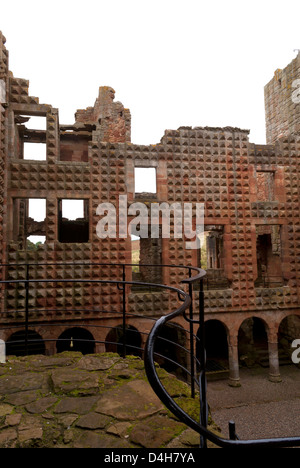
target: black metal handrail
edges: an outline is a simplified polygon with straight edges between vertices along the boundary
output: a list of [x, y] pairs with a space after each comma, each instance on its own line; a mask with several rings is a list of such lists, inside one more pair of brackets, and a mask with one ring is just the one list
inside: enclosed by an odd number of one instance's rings
[[[157, 283], [133, 281], [126, 281], [126, 267], [131, 267], [136, 264], [117, 264], [80, 262], [57, 262], [55, 263], [46, 263], [42, 265], [75, 265], [121, 267], [121, 279], [106, 280], [100, 279], [65, 278], [53, 279], [46, 278], [34, 279], [29, 277], [30, 267], [36, 263], [4, 264], [9, 267], [21, 266], [26, 268], [25, 278], [2, 280], [0, 284], [6, 285], [10, 283], [24, 284], [26, 293], [25, 304], [25, 317], [23, 322], [16, 318], [13, 327], [25, 327], [25, 351], [28, 352], [28, 346], [39, 341], [29, 338], [29, 327], [37, 325], [50, 326], [61, 326], [61, 322], [56, 318], [50, 323], [34, 318], [36, 310], [30, 309], [28, 300], [30, 284], [41, 283], [48, 284], [87, 283], [115, 285], [122, 294], [121, 307], [120, 311], [93, 310], [93, 312], [119, 314], [122, 318], [122, 323], [120, 327], [123, 333], [122, 341], [101, 341], [93, 340], [94, 343], [105, 343], [120, 346], [122, 350], [121, 355], [125, 356], [128, 350], [136, 350], [144, 354], [145, 368], [149, 382], [155, 392], [168, 409], [183, 422], [200, 434], [200, 447], [207, 447], [207, 439], [221, 447], [287, 447], [300, 446], [300, 437], [251, 440], [239, 440], [233, 422], [229, 421], [229, 440], [220, 437], [208, 430], [208, 407], [206, 397], [206, 362], [204, 324], [204, 295], [203, 280], [205, 276], [205, 271], [195, 267], [178, 265], [139, 265], [145, 267], [166, 267], [187, 269], [190, 276], [180, 282], [188, 287], [188, 293], [178, 288]], [[199, 421], [196, 421], [181, 408], [166, 391], [158, 375], [155, 364], [156, 358], [162, 358], [184, 370], [188, 378], [191, 388], [191, 394], [194, 399], [196, 395], [195, 386], [199, 388], [200, 406]], [[160, 318], [131, 313], [126, 310], [126, 286], [155, 289], [175, 293], [182, 304], [172, 312]], [[162, 354], [157, 350], [158, 339], [170, 344], [171, 342], [162, 335], [163, 327], [169, 324], [178, 317], [182, 317], [188, 324], [190, 340], [188, 349], [183, 348], [179, 343], [172, 343], [187, 352], [189, 357], [188, 364], [189, 368], [176, 361], [176, 357]], [[145, 348], [126, 343], [126, 332], [127, 320], [132, 317], [151, 320], [154, 324], [148, 337]], [[199, 284], [199, 303], [197, 307], [194, 295], [194, 286]], [[113, 328], [106, 325], [93, 323], [93, 327]], [[198, 356], [194, 355], [195, 340], [198, 345]], [[194, 334], [194, 325], [200, 326], [197, 335]], [[79, 338], [73, 341], [85, 342], [89, 340]], [[85, 326], [84, 320], [79, 318], [81, 326]], [[59, 341], [52, 338], [42, 341]], [[74, 326], [74, 319], [71, 319], [70, 325]], [[13, 325], [5, 324], [11, 329]]]
[[[199, 308], [199, 321], [186, 316], [186, 309], [181, 312], [176, 311], [157, 320], [148, 337], [145, 349], [145, 369], [150, 384], [157, 395], [168, 409], [185, 424], [200, 434], [200, 448], [207, 448], [207, 439], [216, 445], [224, 448], [235, 447], [256, 448], [263, 447], [267, 448], [292, 447], [300, 446], [300, 437], [273, 438], [265, 439], [241, 440], [236, 433], [235, 424], [232, 420], [229, 423], [229, 440], [218, 436], [207, 428], [207, 421], [208, 411], [206, 397], [206, 379], [205, 372], [206, 364], [204, 326], [204, 306], [203, 279], [206, 273], [202, 270], [198, 277], [200, 281]], [[196, 421], [189, 415], [177, 404], [164, 387], [158, 375], [154, 361], [156, 340], [159, 336], [161, 330], [167, 323], [180, 315], [183, 312], [185, 319], [191, 323], [198, 323], [200, 326], [200, 370], [199, 377], [200, 409], [200, 422]]]
[[[184, 280], [185, 283], [189, 285], [189, 294], [191, 298], [191, 305], [193, 301], [193, 288], [190, 286], [197, 281], [201, 270], [197, 267], [188, 265], [166, 264], [144, 264], [122, 263], [93, 262], [87, 261], [80, 261], [78, 262], [40, 262], [38, 267], [47, 266], [72, 266], [101, 267], [105, 267], [120, 268], [122, 281], [125, 283], [126, 277], [126, 269], [137, 266], [145, 268], [164, 268], [188, 270], [189, 277]], [[30, 268], [36, 266], [36, 262], [17, 263], [1, 263], [0, 266], [5, 267], [25, 267], [25, 279], [15, 280], [4, 280], [0, 281], [0, 284], [20, 283], [20, 284], [24, 283], [26, 291], [25, 306], [25, 346], [27, 349], [28, 337], [29, 305], [29, 284], [35, 282], [41, 282], [41, 280], [35, 280], [30, 278]], [[195, 397], [195, 371], [193, 345], [194, 333], [190, 333], [190, 366], [192, 370], [191, 375], [191, 387], [192, 397]], [[123, 336], [125, 337], [126, 319], [126, 297], [125, 288], [123, 288], [122, 308], [123, 322]], [[146, 287], [148, 283], [147, 284], [140, 281], [131, 281], [131, 286], [142, 286]], [[67, 279], [53, 280], [52, 279], [46, 282], [53, 283], [68, 283]], [[154, 289], [159, 287], [159, 283], [153, 283], [152, 288]], [[124, 339], [123, 354], [124, 354], [126, 346], [125, 338]], [[75, 282], [78, 283], [82, 282], [79, 277]], [[120, 285], [117, 281], [117, 286], [120, 291]], [[192, 276], [192, 272], [196, 272], [196, 275]], [[111, 283], [115, 282], [111, 279]], [[116, 311], [112, 311], [112, 313], [116, 313]], [[190, 308], [192, 311], [192, 304]]]

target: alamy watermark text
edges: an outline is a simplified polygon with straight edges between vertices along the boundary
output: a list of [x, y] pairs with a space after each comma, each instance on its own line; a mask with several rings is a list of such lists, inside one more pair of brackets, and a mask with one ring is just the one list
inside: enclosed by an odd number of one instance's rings
[[113, 238], [126, 238], [133, 235], [142, 238], [157, 238], [161, 237], [170, 239], [172, 236], [177, 239], [185, 239], [185, 249], [200, 249], [200, 243], [199, 237], [204, 231], [204, 203], [176, 203], [168, 204], [167, 202], [146, 204], [141, 202], [137, 202], [133, 203], [128, 206], [128, 200], [126, 195], [120, 195], [117, 206], [109, 202], [99, 204], [95, 213], [101, 217], [96, 228], [97, 235], [100, 239]]
[[300, 339], [295, 339], [292, 344], [292, 348], [297, 348], [293, 351], [292, 356], [292, 362], [295, 364], [299, 364], [300, 362]]

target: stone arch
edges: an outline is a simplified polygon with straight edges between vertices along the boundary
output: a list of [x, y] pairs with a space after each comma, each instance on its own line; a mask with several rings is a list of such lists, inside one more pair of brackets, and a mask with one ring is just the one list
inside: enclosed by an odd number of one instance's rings
[[56, 343], [57, 353], [60, 353], [66, 351], [78, 351], [84, 354], [93, 354], [95, 351], [95, 341], [92, 333], [84, 328], [78, 327], [73, 327], [65, 330], [59, 337]]
[[27, 335], [28, 339], [27, 346], [26, 350], [26, 330], [19, 330], [19, 331], [12, 333], [6, 342], [6, 355], [25, 356], [26, 354], [31, 355], [35, 355], [40, 354], [44, 355], [46, 350], [44, 341], [40, 334], [33, 330], [29, 330]]
[[140, 333], [137, 328], [131, 325], [126, 325], [125, 334], [124, 337], [123, 325], [118, 325], [110, 330], [106, 337], [105, 342], [105, 346], [106, 352], [113, 352], [124, 356], [124, 342], [126, 346], [125, 355], [135, 355], [141, 357], [142, 355], [142, 338]]
[[160, 365], [162, 367], [169, 372], [175, 373], [179, 376], [183, 374], [185, 378], [187, 373], [183, 370], [187, 368], [187, 358], [188, 354], [186, 350], [186, 332], [182, 326], [176, 323], [167, 323], [161, 330], [155, 344], [155, 359]]
[[278, 343], [279, 365], [292, 364], [292, 360], [291, 356], [294, 350], [292, 347], [293, 340], [300, 339], [300, 316], [295, 314], [296, 315], [289, 315], [284, 317], [281, 321], [278, 328]]
[[[228, 331], [226, 325], [221, 321], [217, 319], [208, 319], [204, 324], [205, 339], [206, 361], [206, 367], [208, 372], [217, 371], [228, 369], [228, 359], [229, 355], [228, 348]], [[196, 353], [199, 358], [199, 340], [197, 340], [197, 344]], [[197, 336], [199, 339], [199, 334], [200, 330], [198, 330]]]
[[251, 367], [256, 365], [260, 365], [263, 367], [269, 367], [269, 357], [268, 340], [269, 326], [262, 318], [255, 316], [245, 319], [240, 325], [238, 333], [238, 341], [239, 363], [247, 367]]

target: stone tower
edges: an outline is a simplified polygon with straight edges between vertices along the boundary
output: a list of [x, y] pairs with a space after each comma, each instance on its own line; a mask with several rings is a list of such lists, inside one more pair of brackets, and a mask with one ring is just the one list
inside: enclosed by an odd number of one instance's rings
[[265, 100], [266, 133], [267, 139], [267, 144], [273, 144], [282, 137], [292, 134], [300, 134], [300, 51], [296, 58], [285, 68], [276, 70], [272, 79], [264, 88]]

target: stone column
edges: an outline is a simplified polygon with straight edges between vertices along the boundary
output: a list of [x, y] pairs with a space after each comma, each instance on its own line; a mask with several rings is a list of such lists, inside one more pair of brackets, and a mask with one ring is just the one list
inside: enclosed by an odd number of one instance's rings
[[96, 354], [101, 353], [105, 353], [106, 351], [105, 343], [96, 343], [96, 347], [95, 352]]
[[[45, 355], [47, 356], [51, 356], [56, 354], [57, 350], [56, 345], [56, 341], [48, 341], [47, 340], [44, 342], [45, 346]], [[50, 339], [52, 340], [52, 338]]]
[[4, 341], [0, 339], [0, 364], [4, 364], [6, 361], [6, 345]]
[[268, 345], [269, 351], [269, 379], [271, 382], [275, 382], [277, 383], [282, 381], [280, 374], [279, 364], [278, 351], [278, 343], [277, 338], [275, 341], [274, 337], [269, 337]]
[[229, 353], [229, 386], [236, 387], [242, 386], [241, 385], [240, 381], [239, 368], [238, 347], [238, 343], [237, 336], [230, 336], [229, 339], [229, 345], [228, 349]]

